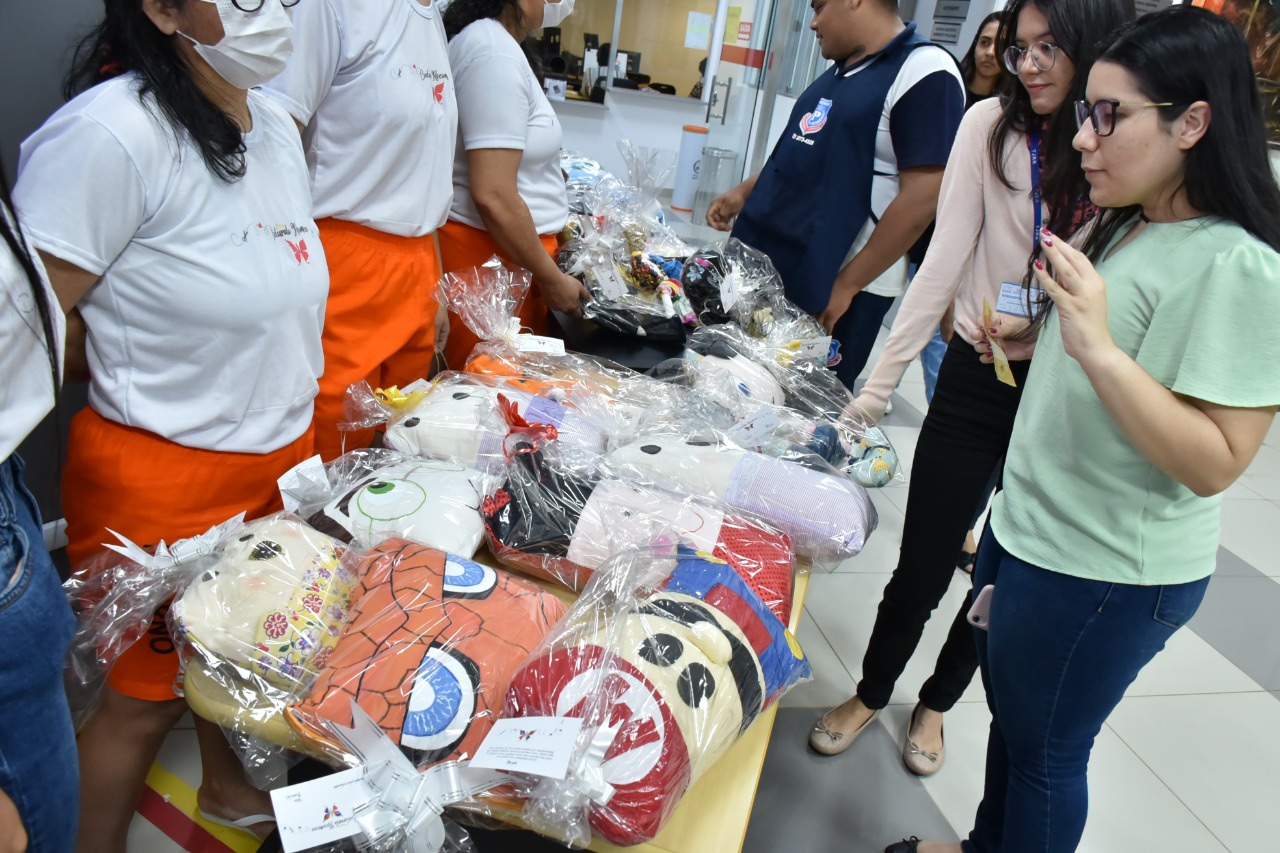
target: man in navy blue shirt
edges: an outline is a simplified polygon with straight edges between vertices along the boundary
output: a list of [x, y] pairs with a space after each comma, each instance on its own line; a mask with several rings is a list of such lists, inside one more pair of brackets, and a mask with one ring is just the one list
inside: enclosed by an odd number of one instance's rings
[[814, 30], [824, 57], [836, 63], [799, 97], [789, 122], [761, 172], [712, 202], [707, 223], [732, 235], [768, 255], [780, 273], [789, 299], [814, 316], [840, 343], [843, 356], [835, 371], [849, 388], [865, 366], [883, 318], [907, 283], [907, 254], [934, 218], [942, 174], [965, 107], [964, 85], [954, 59], [945, 50], [924, 40], [899, 17], [895, 0], [812, 0]]

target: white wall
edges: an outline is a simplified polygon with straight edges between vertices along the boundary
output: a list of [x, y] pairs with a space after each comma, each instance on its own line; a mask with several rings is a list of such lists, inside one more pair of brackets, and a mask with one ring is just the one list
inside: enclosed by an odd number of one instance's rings
[[692, 98], [626, 90], [613, 90], [608, 93], [605, 105], [576, 101], [553, 102], [564, 132], [563, 148], [589, 156], [600, 162], [603, 167], [625, 180], [629, 171], [617, 147], [618, 140], [629, 139], [634, 145], [665, 149], [678, 153], [683, 124], [705, 124], [706, 107]]

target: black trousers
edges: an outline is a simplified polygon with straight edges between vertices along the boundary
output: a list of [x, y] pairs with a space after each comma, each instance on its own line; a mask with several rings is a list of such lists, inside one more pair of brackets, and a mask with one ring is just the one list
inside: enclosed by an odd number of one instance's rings
[[[986, 487], [1004, 458], [1030, 362], [1012, 363], [1018, 389], [997, 382], [993, 365], [982, 364], [974, 347], [958, 335], [954, 337], [940, 367], [936, 389], [917, 444], [911, 474], [899, 561], [880, 604], [856, 693], [869, 709], [885, 708], [896, 684], [918, 644], [925, 625], [948, 589], [964, 539], [986, 493]], [[946, 712], [962, 697], [978, 666], [972, 628], [966, 621], [971, 593], [956, 615], [933, 674], [921, 688], [920, 699], [927, 709]]]

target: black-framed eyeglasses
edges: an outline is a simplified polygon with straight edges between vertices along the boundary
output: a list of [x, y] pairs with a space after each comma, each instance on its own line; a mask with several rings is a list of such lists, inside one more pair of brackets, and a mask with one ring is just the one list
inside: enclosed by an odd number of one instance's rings
[[1113, 99], [1103, 99], [1091, 104], [1086, 100], [1079, 100], [1074, 103], [1077, 127], [1082, 128], [1086, 121], [1090, 121], [1096, 135], [1100, 137], [1108, 137], [1114, 132], [1119, 107], [1139, 109], [1175, 106], [1173, 102], [1126, 102]]
[[[231, 0], [233, 6], [240, 11], [247, 13], [254, 13], [262, 9], [266, 0]], [[280, 0], [282, 6], [289, 8], [297, 5], [300, 0]]]
[[1048, 71], [1054, 66], [1059, 46], [1045, 41], [1041, 41], [1024, 48], [1012, 45], [1005, 49], [1003, 58], [1006, 69], [1013, 75], [1018, 75], [1027, 55], [1030, 54], [1033, 65], [1042, 72]]

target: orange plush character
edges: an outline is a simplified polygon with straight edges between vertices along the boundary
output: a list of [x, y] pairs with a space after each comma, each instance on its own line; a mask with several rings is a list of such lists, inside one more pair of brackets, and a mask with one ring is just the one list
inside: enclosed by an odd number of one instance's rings
[[513, 672], [564, 614], [564, 604], [534, 584], [478, 563], [400, 539], [389, 539], [369, 554], [360, 568], [361, 592], [343, 633], [306, 699], [285, 710], [291, 726], [305, 739], [339, 756], [344, 753], [324, 721], [351, 725], [350, 699], [355, 699], [419, 768], [473, 754], [491, 727]]

